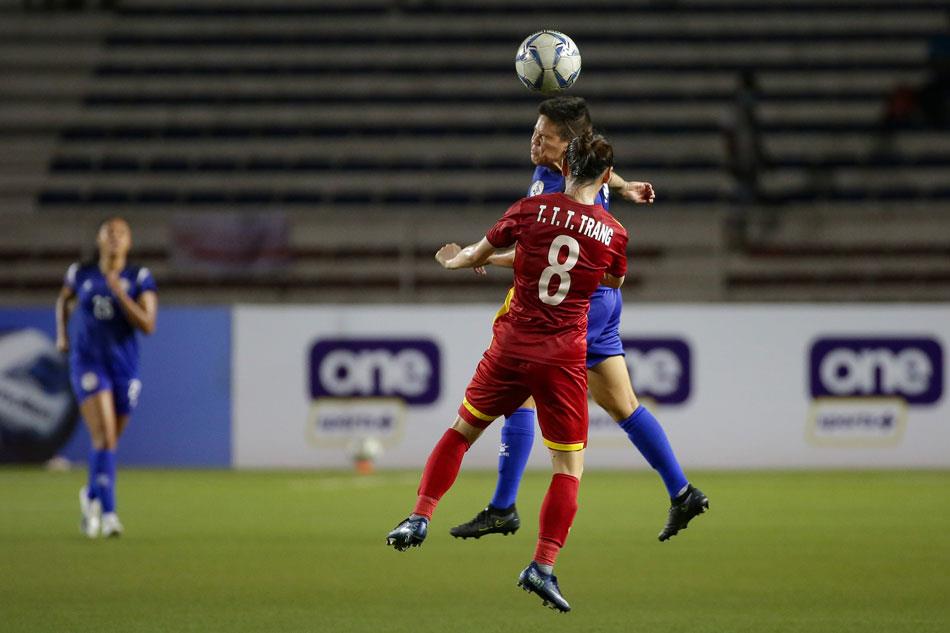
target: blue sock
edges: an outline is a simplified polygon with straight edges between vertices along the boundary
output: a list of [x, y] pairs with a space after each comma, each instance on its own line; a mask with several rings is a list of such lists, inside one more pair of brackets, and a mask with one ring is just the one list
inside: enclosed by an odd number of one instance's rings
[[86, 493], [87, 499], [92, 500], [98, 498], [98, 487], [96, 477], [98, 466], [98, 451], [91, 447], [88, 458], [88, 474], [87, 489]]
[[501, 446], [498, 465], [498, 479], [496, 489], [490, 505], [500, 509], [508, 508], [515, 503], [519, 486], [534, 442], [535, 413], [534, 409], [519, 408], [506, 419], [501, 431]]
[[681, 494], [688, 485], [688, 481], [679, 464], [669, 443], [667, 436], [657, 420], [644, 406], [640, 405], [629, 418], [619, 423], [620, 427], [625, 431], [632, 442], [643, 455], [651, 466], [660, 474], [671, 498], [674, 498]]
[[96, 479], [99, 498], [102, 505], [102, 513], [115, 512], [115, 477], [116, 473], [115, 452], [108, 450], [97, 451], [97, 468]]

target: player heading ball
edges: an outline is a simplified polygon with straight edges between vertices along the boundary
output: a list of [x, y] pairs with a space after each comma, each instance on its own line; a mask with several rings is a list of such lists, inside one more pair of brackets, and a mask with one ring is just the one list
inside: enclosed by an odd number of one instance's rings
[[481, 267], [496, 250], [516, 246], [514, 290], [508, 309], [494, 320], [493, 338], [470, 382], [453, 426], [444, 433], [427, 460], [412, 513], [387, 534], [387, 543], [399, 551], [420, 545], [427, 536], [429, 522], [439, 501], [455, 481], [466, 450], [497, 417], [511, 414], [530, 396], [536, 397], [541, 434], [551, 454], [554, 473], [541, 509], [539, 535], [533, 560], [519, 575], [519, 586], [540, 596], [545, 604], [563, 612], [571, 609], [561, 592], [552, 570], [577, 511], [577, 496], [588, 432], [586, 353], [586, 324], [590, 298], [603, 281], [619, 287], [626, 273], [627, 230], [594, 200], [603, 185], [610, 179], [614, 158], [611, 145], [604, 137], [585, 134], [572, 139], [561, 167], [567, 181], [565, 192], [526, 197], [513, 204], [480, 241], [463, 249], [456, 244], [447, 244], [435, 256], [446, 269]]

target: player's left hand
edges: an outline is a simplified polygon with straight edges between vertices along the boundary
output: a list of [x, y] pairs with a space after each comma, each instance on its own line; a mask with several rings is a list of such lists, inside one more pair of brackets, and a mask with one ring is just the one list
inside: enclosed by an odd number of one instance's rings
[[627, 181], [620, 191], [621, 196], [625, 199], [640, 204], [652, 204], [655, 199], [655, 190], [650, 182]]
[[451, 243], [445, 245], [439, 249], [435, 256], [436, 261], [440, 263], [443, 267], [446, 267], [446, 263], [457, 256], [461, 252], [462, 248], [456, 243]]

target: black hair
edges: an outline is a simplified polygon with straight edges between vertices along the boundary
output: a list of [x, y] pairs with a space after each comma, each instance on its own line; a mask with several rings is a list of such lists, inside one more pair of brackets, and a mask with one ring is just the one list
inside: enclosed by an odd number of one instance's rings
[[585, 99], [578, 97], [558, 96], [544, 100], [539, 104], [538, 113], [545, 116], [554, 123], [562, 140], [566, 141], [585, 134], [590, 134], [592, 129], [592, 123]]
[[602, 175], [605, 170], [614, 165], [614, 154], [612, 146], [603, 135], [587, 133], [576, 137], [571, 141], [567, 149], [566, 155], [571, 177], [576, 180], [584, 182], [592, 180]]

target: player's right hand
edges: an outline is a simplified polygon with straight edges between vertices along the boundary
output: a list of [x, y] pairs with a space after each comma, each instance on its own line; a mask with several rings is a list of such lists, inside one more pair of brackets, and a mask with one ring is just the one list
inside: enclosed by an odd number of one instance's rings
[[450, 243], [441, 247], [435, 256], [436, 261], [445, 268], [447, 262], [456, 257], [462, 250], [458, 244], [454, 243]]
[[651, 183], [647, 182], [631, 181], [627, 181], [621, 191], [622, 198], [638, 204], [653, 204], [655, 197], [655, 191]]

